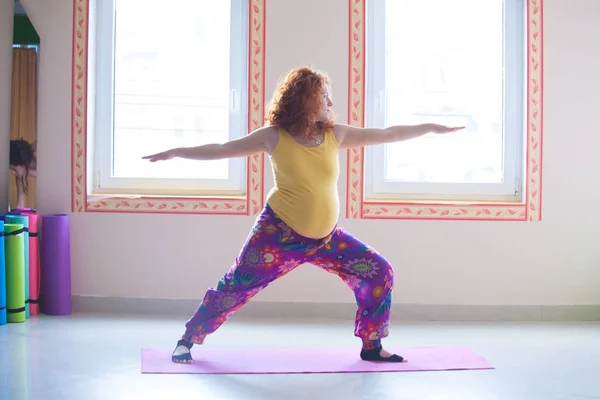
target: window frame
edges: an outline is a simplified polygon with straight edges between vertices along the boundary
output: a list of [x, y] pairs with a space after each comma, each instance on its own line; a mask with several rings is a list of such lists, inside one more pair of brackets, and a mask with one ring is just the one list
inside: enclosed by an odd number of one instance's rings
[[[114, 68], [115, 21], [116, 17], [115, 0], [103, 0], [97, 2], [96, 36], [104, 39], [97, 43], [96, 63], [95, 68], [99, 83], [96, 92], [96, 132], [110, 132], [110, 134], [97, 134], [95, 138], [93, 171], [94, 183], [94, 195], [123, 194], [146, 195], [150, 194], [173, 195], [244, 195], [246, 188], [246, 166], [242, 158], [227, 159], [229, 175], [227, 179], [168, 179], [111, 177], [114, 160]], [[246, 134], [247, 121], [248, 41], [248, 15], [248, 0], [231, 0], [230, 22], [231, 28], [229, 110], [229, 140], [239, 138]]]
[[[123, 193], [95, 193], [94, 188], [94, 178], [95, 146], [97, 133], [95, 124], [96, 90], [97, 71], [95, 67], [95, 49], [97, 45], [96, 28], [96, 0], [73, 0], [73, 16], [72, 103], [71, 134], [72, 138], [71, 167], [72, 212], [174, 213], [234, 215], [258, 215], [264, 204], [264, 154], [258, 154], [248, 157], [245, 161], [245, 173], [241, 175], [246, 187], [245, 193], [233, 193], [222, 190], [199, 194], [179, 191], [175, 194], [155, 193], [149, 194]], [[249, 133], [264, 125], [265, 70], [265, 0], [244, 0], [248, 2], [247, 56], [247, 64], [239, 67], [247, 69], [247, 96], [239, 96], [239, 101], [247, 104], [247, 118], [246, 132]]]
[[[503, 156], [504, 174], [502, 183], [439, 183], [386, 181], [385, 176], [388, 144], [368, 146], [366, 152], [365, 196], [369, 198], [394, 199], [456, 200], [499, 201], [521, 201], [523, 196], [522, 183], [522, 170], [524, 155], [522, 143], [526, 127], [523, 122], [524, 118], [525, 66], [525, 39], [522, 20], [524, 22], [524, 0], [504, 0], [505, 51], [504, 56], [505, 63], [504, 110], [503, 123], [504, 131], [503, 138], [504, 152]], [[386, 1], [367, 1], [367, 70], [366, 93], [366, 126], [371, 127], [385, 127], [385, 110], [387, 94], [386, 83], [385, 36], [386, 24]], [[436, 140], [433, 136], [429, 135], [419, 140]]]
[[[426, 200], [421, 196], [403, 194], [401, 199], [391, 194], [375, 197], [370, 193], [366, 164], [374, 157], [369, 157], [377, 147], [348, 149], [347, 157], [346, 217], [352, 219], [423, 219], [541, 221], [542, 150], [543, 146], [543, 33], [542, 21], [543, 5], [540, 0], [523, 0], [525, 3], [522, 28], [526, 42], [524, 60], [526, 82], [523, 101], [524, 119], [521, 124], [525, 127], [521, 150], [524, 154], [524, 163], [518, 169], [523, 171], [521, 180], [523, 187], [521, 196], [510, 201], [500, 198], [490, 201], [488, 196], [469, 196], [469, 200], [462, 199], [458, 196], [436, 196]], [[349, 5], [349, 55], [348, 124], [355, 126], [366, 126], [366, 115], [373, 112], [366, 107], [377, 106], [374, 102], [367, 104], [367, 81], [371, 72], [368, 67], [367, 45], [368, 41], [367, 30], [374, 20], [366, 20], [374, 15], [367, 13], [368, 0], [350, 0]]]

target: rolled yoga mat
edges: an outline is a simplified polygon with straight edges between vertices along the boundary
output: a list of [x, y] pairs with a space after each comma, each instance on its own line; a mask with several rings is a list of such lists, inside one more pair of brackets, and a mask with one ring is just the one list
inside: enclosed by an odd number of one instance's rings
[[26, 319], [25, 306], [25, 283], [24, 252], [24, 237], [25, 229], [22, 224], [14, 224], [4, 223], [4, 228], [6, 283], [7, 322], [11, 323], [18, 322], [24, 322]]
[[54, 214], [52, 215], [43, 215], [41, 227], [41, 273], [43, 293], [42, 294], [43, 305], [42, 310], [45, 314], [52, 315], [68, 315], [72, 314], [71, 299], [70, 245], [69, 216], [64, 214]]
[[39, 224], [39, 218], [35, 209], [15, 209], [9, 214], [16, 214], [28, 217], [29, 223], [29, 258], [28, 263], [29, 267], [28, 272], [29, 277], [28, 281], [29, 285], [29, 295], [26, 300], [29, 307], [30, 316], [39, 314], [40, 304], [40, 268], [38, 228]]
[[5, 251], [4, 228], [4, 221], [0, 219], [0, 325], [4, 325], [7, 323], [6, 300], [6, 281], [5, 258]]
[[26, 318], [29, 318], [30, 314], [29, 305], [29, 241], [29, 219], [27, 216], [17, 215], [6, 215], [5, 219], [5, 223], [12, 224], [19, 224], [24, 226], [25, 232], [23, 233], [24, 237], [24, 249], [23, 253], [24, 259], [24, 270], [25, 276], [24, 280], [25, 290], [25, 308]]

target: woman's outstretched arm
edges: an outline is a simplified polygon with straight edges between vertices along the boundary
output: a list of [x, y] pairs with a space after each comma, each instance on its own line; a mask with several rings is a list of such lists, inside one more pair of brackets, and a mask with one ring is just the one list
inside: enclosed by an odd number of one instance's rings
[[259, 153], [267, 150], [266, 141], [268, 133], [274, 127], [268, 126], [260, 128], [241, 138], [232, 140], [221, 144], [215, 143], [207, 144], [194, 147], [189, 147], [175, 148], [151, 155], [142, 157], [152, 162], [167, 160], [174, 158], [180, 158], [196, 160], [212, 160], [232, 158], [244, 157]]
[[344, 149], [402, 141], [411, 139], [422, 136], [428, 133], [436, 133], [441, 134], [455, 132], [465, 127], [447, 127], [443, 125], [433, 124], [408, 125], [404, 126], [398, 125], [385, 128], [363, 128], [342, 124], [337, 124], [334, 129], [340, 148]]

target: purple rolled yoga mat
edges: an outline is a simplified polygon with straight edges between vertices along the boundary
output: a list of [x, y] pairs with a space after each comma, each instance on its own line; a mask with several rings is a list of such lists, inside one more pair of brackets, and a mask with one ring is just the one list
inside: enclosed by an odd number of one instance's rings
[[64, 214], [51, 214], [42, 216], [41, 233], [41, 265], [42, 287], [42, 308], [44, 313], [50, 315], [68, 315], [72, 314], [71, 295], [70, 241], [69, 216]]

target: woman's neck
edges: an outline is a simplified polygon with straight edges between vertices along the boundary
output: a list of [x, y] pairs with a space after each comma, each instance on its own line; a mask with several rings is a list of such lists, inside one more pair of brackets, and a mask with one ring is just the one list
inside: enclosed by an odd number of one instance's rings
[[285, 128], [292, 136], [299, 137], [305, 137], [309, 139], [312, 139], [316, 137], [320, 136], [324, 133], [323, 124], [319, 123], [312, 124], [313, 125], [300, 130], [292, 128], [294, 127]]

